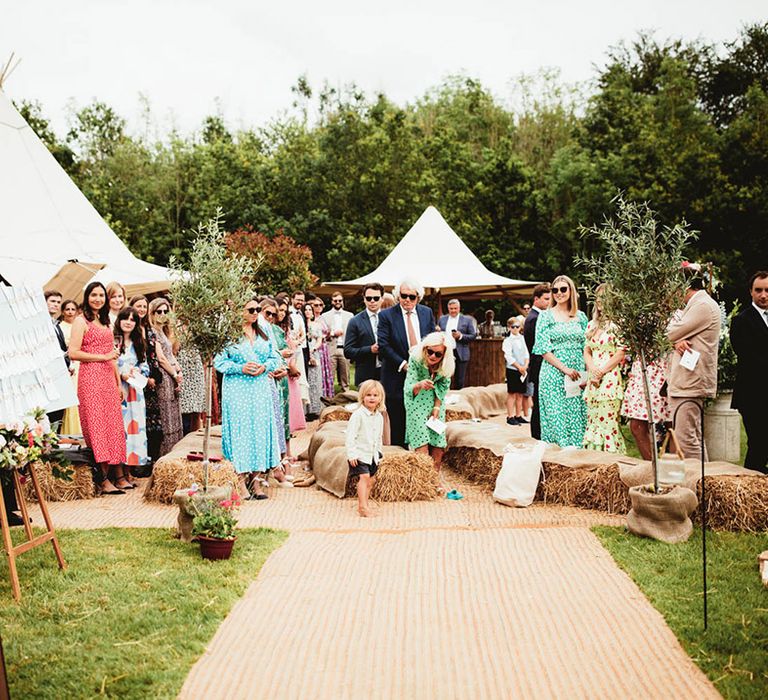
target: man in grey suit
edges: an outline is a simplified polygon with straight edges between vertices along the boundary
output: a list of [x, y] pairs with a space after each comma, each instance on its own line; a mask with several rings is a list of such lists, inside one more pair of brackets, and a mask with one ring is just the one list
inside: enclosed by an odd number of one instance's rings
[[343, 308], [344, 302], [342, 294], [336, 291], [331, 298], [332, 309], [320, 315], [330, 330], [330, 353], [332, 376], [337, 379], [343, 392], [349, 390], [349, 362], [344, 354], [344, 342], [348, 323], [354, 315]]
[[454, 351], [455, 365], [456, 369], [452, 381], [452, 389], [460, 389], [464, 387], [466, 369], [470, 358], [470, 349], [469, 344], [475, 339], [476, 335], [474, 324], [469, 317], [460, 313], [460, 303], [458, 299], [450, 299], [447, 304], [448, 314], [441, 316], [438, 321], [438, 325], [441, 330], [450, 334], [455, 343]]

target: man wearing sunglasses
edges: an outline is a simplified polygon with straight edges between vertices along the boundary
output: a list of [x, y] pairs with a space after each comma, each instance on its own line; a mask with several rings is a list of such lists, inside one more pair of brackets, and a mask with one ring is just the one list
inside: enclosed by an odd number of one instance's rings
[[344, 309], [344, 301], [341, 293], [337, 292], [331, 296], [331, 309], [320, 316], [331, 331], [330, 348], [331, 369], [333, 377], [339, 381], [342, 391], [347, 391], [349, 387], [349, 362], [346, 358], [344, 352], [345, 336], [349, 321], [354, 315]]
[[377, 338], [378, 334], [378, 317], [385, 288], [380, 283], [368, 283], [363, 286], [362, 293], [366, 309], [349, 319], [344, 338], [344, 356], [355, 364], [355, 382], [358, 386], [368, 379], [380, 380], [379, 346]]
[[403, 387], [407, 369], [410, 349], [419, 343], [421, 339], [435, 329], [435, 318], [430, 308], [418, 303], [423, 297], [424, 289], [416, 281], [406, 279], [396, 286], [393, 291], [397, 304], [379, 313], [378, 340], [381, 364], [381, 381], [385, 388], [388, 412], [391, 426], [391, 441], [393, 445], [405, 446], [405, 412], [403, 396]]
[[465, 375], [470, 356], [470, 343], [475, 340], [476, 334], [474, 324], [470, 318], [460, 313], [460, 303], [458, 299], [450, 299], [447, 305], [448, 314], [441, 316], [438, 322], [440, 329], [448, 334], [453, 338], [455, 345], [453, 350], [455, 362], [455, 370], [452, 380], [452, 389], [463, 389]]

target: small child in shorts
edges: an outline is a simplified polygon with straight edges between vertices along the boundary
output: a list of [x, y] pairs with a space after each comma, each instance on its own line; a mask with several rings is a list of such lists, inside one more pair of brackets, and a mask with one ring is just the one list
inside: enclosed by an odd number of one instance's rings
[[372, 515], [368, 503], [368, 497], [375, 483], [375, 478], [382, 455], [383, 417], [382, 413], [385, 409], [383, 384], [375, 380], [366, 380], [359, 386], [359, 408], [353, 412], [347, 425], [346, 440], [346, 450], [349, 467], [349, 476], [359, 476], [357, 487], [358, 503], [358, 512], [361, 517], [368, 517]]

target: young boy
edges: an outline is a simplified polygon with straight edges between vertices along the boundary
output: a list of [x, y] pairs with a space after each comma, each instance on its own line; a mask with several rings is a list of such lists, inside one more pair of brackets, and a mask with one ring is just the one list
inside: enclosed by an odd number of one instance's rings
[[375, 380], [366, 380], [359, 386], [359, 408], [353, 412], [348, 423], [346, 439], [346, 449], [350, 476], [359, 476], [357, 488], [358, 502], [358, 512], [361, 517], [371, 517], [368, 503], [368, 497], [375, 483], [375, 477], [382, 454], [383, 417], [382, 412], [385, 408], [384, 400], [385, 396], [382, 384]]

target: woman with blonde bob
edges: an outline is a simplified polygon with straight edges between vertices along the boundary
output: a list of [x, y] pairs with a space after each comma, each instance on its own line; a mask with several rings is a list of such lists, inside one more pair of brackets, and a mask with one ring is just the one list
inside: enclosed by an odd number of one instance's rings
[[539, 380], [539, 396], [541, 420], [541, 440], [565, 447], [582, 447], [586, 423], [586, 407], [582, 394], [566, 396], [565, 377], [585, 385], [585, 364], [584, 355], [585, 333], [588, 322], [585, 314], [578, 309], [578, 294], [574, 283], [568, 276], [560, 275], [552, 283], [552, 307], [541, 312], [537, 320], [536, 337], [533, 353], [544, 357]]
[[116, 281], [113, 281], [106, 285], [108, 301], [108, 310], [110, 322], [113, 328], [118, 315], [127, 305], [126, 293], [123, 285]]
[[448, 340], [443, 332], [433, 332], [426, 336], [411, 350], [404, 387], [404, 402], [406, 414], [406, 443], [417, 452], [430, 454], [434, 460], [436, 469], [440, 471], [444, 449], [447, 445], [445, 433], [438, 433], [427, 426], [427, 421], [433, 417], [445, 422], [445, 407], [444, 402], [455, 367], [452, 340]]

